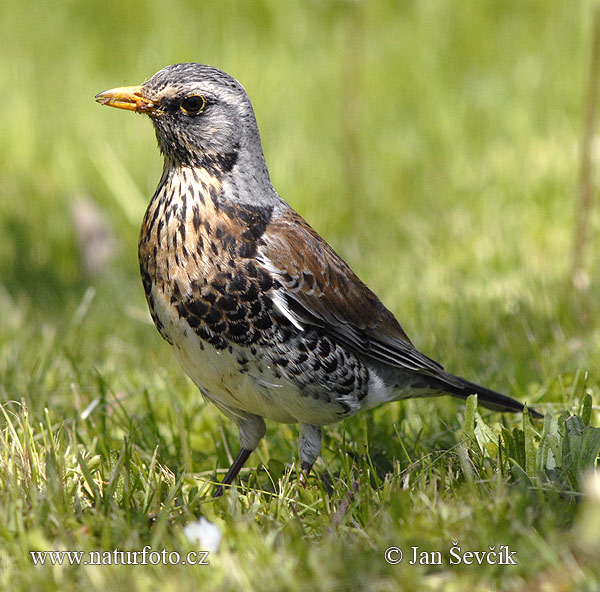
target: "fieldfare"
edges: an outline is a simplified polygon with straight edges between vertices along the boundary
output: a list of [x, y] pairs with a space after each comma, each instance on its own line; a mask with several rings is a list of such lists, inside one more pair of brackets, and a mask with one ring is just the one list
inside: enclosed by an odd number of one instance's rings
[[499, 411], [523, 411], [523, 405], [516, 400], [446, 372], [440, 364], [417, 350], [392, 314], [328, 244], [278, 195], [271, 183], [251, 102], [242, 86], [231, 76], [213, 67], [190, 62], [168, 66], [141, 85], [117, 88], [97, 94], [96, 100], [102, 104], [149, 115], [165, 162], [163, 172], [145, 215], [139, 241], [139, 262], [147, 301], [155, 325], [203, 396], [238, 425], [241, 450], [215, 494], [232, 482], [265, 433], [265, 419], [299, 424], [299, 452], [302, 468], [307, 475], [321, 451], [321, 427], [388, 402], [409, 398], [447, 394], [463, 399], [476, 393], [481, 405]]

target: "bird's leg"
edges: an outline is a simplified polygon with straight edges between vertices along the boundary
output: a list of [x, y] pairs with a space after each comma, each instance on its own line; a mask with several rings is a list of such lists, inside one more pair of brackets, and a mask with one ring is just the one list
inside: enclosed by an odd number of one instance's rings
[[218, 486], [213, 494], [213, 498], [220, 497], [223, 493], [223, 485], [230, 485], [236, 477], [250, 455], [252, 451], [242, 447], [241, 449], [222, 481]]
[[244, 412], [239, 410], [232, 411], [231, 409], [221, 405], [220, 407], [222, 411], [234, 419], [238, 425], [241, 449], [222, 481], [215, 491], [213, 497], [220, 497], [223, 493], [223, 486], [231, 484], [234, 480], [250, 455], [253, 450], [257, 447], [260, 440], [265, 434], [266, 430], [265, 422], [262, 417]]
[[299, 476], [299, 482], [302, 487], [306, 489], [307, 481], [308, 477], [312, 468], [313, 464], [303, 461], [301, 464], [301, 472]]
[[310, 472], [320, 453], [321, 449], [322, 436], [320, 427], [310, 424], [305, 424], [301, 423], [299, 426], [300, 435], [299, 446], [299, 452], [301, 463], [301, 473], [299, 477], [300, 484], [306, 488], [306, 480]]

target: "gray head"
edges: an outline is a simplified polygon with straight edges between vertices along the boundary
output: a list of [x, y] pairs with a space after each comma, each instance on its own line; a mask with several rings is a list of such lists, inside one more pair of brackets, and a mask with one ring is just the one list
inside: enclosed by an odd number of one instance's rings
[[253, 161], [254, 166], [266, 173], [258, 129], [251, 103], [243, 87], [231, 76], [213, 67], [194, 63], [182, 63], [165, 67], [146, 82], [138, 86], [118, 88], [101, 93], [96, 97], [99, 102], [107, 105], [136, 111], [150, 116], [155, 128], [160, 150], [172, 165], [202, 166], [203, 162], [216, 160], [235, 163], [240, 156]]

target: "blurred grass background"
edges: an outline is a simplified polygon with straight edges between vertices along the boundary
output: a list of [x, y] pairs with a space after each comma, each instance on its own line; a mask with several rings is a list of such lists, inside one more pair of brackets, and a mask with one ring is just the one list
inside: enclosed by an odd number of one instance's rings
[[[598, 213], [591, 222], [595, 231], [587, 258], [589, 288], [576, 294], [568, 282], [590, 36], [590, 1], [558, 2], [543, 0], [488, 2], [306, 0], [294, 3], [222, 1], [27, 2], [4, 0], [0, 9], [0, 131], [0, 180], [0, 397], [5, 401], [24, 401], [36, 423], [47, 406], [55, 420], [71, 421], [95, 399], [116, 396], [133, 416], [153, 410], [166, 443], [160, 460], [194, 473], [228, 464], [223, 435], [235, 449], [236, 433], [213, 409], [205, 408], [180, 371], [149, 321], [137, 268], [136, 244], [143, 211], [159, 179], [162, 164], [148, 120], [94, 104], [94, 94], [115, 86], [140, 83], [166, 64], [193, 60], [217, 66], [241, 80], [253, 101], [274, 186], [343, 256], [397, 316], [417, 346], [455, 372], [532, 402], [568, 403], [583, 386], [597, 393], [599, 372], [598, 287]], [[457, 403], [440, 399], [390, 407], [332, 429], [332, 442], [374, 432], [393, 439], [393, 421], [431, 438], [456, 421]], [[93, 276], [85, 272], [73, 220], [73, 205], [85, 197], [102, 211], [118, 246], [112, 263]], [[288, 461], [295, 454], [295, 429], [269, 425], [268, 441], [252, 459]], [[189, 444], [176, 443], [173, 409], [182, 416]], [[115, 425], [105, 446], [118, 448], [125, 429]], [[320, 471], [338, 466], [326, 443]], [[330, 582], [350, 564], [332, 562]], [[370, 445], [390, 455], [384, 440]], [[146, 390], [153, 406], [144, 404]]]

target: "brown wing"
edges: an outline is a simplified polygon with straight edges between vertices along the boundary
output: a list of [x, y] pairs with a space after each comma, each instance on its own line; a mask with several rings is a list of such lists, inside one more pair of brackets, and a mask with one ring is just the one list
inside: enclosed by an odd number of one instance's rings
[[262, 238], [265, 244], [259, 248], [261, 261], [283, 287], [274, 293], [274, 301], [279, 310], [299, 327], [310, 325], [321, 327], [326, 333], [360, 353], [387, 364], [438, 376], [443, 367], [416, 349], [394, 316], [381, 302], [378, 298], [354, 273], [335, 251], [292, 209], [281, 215], [272, 218]]

